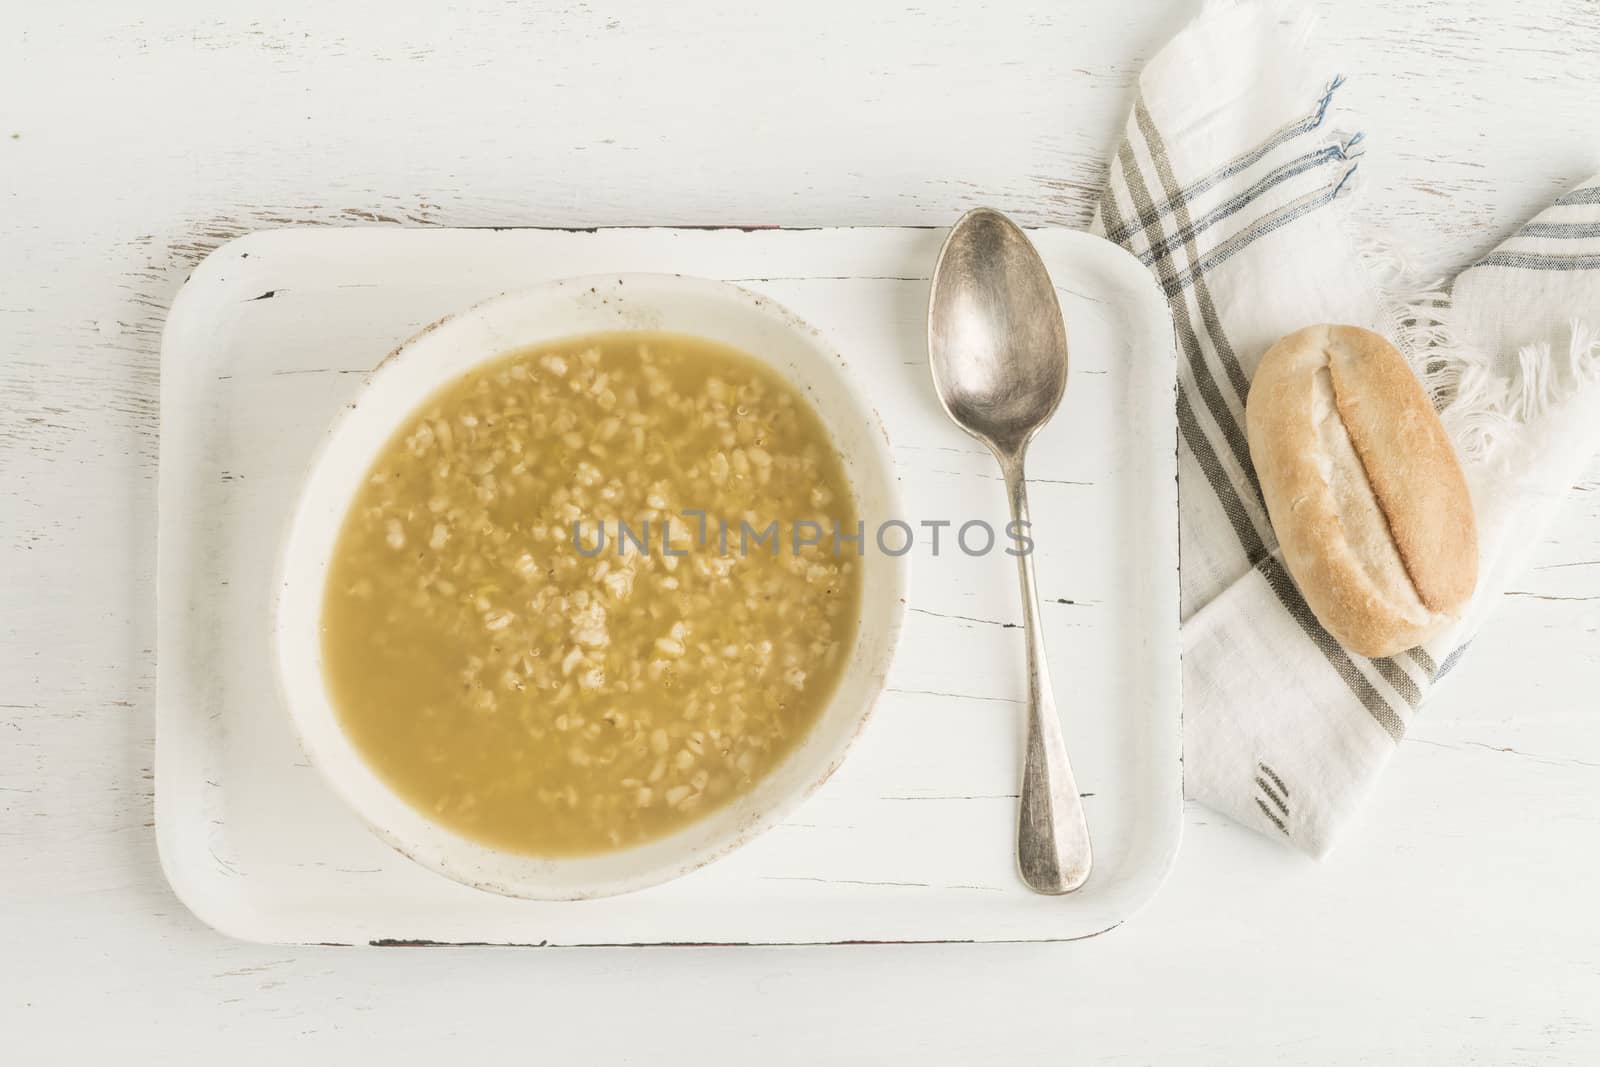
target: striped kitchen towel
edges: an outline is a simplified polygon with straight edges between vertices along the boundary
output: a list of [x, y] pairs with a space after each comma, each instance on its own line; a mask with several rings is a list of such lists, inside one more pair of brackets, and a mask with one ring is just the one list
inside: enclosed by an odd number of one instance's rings
[[[1394, 258], [1353, 237], [1349, 210], [1363, 146], [1362, 133], [1340, 130], [1334, 103], [1342, 80], [1310, 46], [1307, 20], [1286, 17], [1283, 5], [1248, 0], [1212, 3], [1147, 65], [1096, 214], [1095, 228], [1149, 265], [1170, 303], [1178, 347], [1186, 784], [1189, 796], [1319, 857], [1367, 795], [1434, 684], [1450, 669], [1600, 442], [1600, 346], [1582, 323], [1600, 323], [1600, 176], [1574, 190], [1457, 278], [1452, 286], [1405, 286]], [[1480, 588], [1462, 623], [1430, 644], [1390, 658], [1368, 659], [1346, 651], [1317, 623], [1281, 562], [1248, 452], [1242, 418], [1251, 375], [1264, 350], [1285, 333], [1321, 321], [1368, 326], [1394, 339], [1429, 386], [1466, 469], [1480, 528]]]

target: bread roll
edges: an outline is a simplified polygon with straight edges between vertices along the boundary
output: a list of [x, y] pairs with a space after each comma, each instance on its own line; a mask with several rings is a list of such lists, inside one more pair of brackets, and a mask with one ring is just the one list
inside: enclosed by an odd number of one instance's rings
[[1327, 630], [1348, 649], [1371, 658], [1391, 655], [1424, 642], [1457, 618], [1475, 589], [1478, 565], [1477, 539], [1470, 497], [1457, 457], [1423, 388], [1398, 351], [1377, 333], [1356, 327], [1319, 324], [1281, 338], [1263, 357], [1248, 396], [1246, 418], [1250, 451], [1284, 562], [1312, 611]]

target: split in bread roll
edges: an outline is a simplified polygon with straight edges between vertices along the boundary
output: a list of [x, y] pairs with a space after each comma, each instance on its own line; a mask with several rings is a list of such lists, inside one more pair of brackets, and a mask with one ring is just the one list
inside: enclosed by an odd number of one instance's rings
[[1246, 416], [1250, 452], [1285, 564], [1319, 622], [1346, 648], [1371, 658], [1391, 655], [1427, 641], [1460, 616], [1477, 583], [1477, 538], [1469, 493], [1454, 450], [1423, 388], [1398, 351], [1379, 334], [1352, 326], [1318, 325], [1281, 338], [1264, 356], [1249, 391]]

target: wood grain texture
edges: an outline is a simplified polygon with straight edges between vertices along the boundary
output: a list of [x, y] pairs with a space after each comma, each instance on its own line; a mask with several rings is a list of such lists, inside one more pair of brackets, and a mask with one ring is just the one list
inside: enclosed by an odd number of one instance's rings
[[[1065, 1042], [1080, 1059], [1112, 1063], [1350, 1062], [1585, 1063], [1600, 1057], [1600, 931], [1590, 902], [1600, 875], [1600, 465], [1592, 466], [1530, 570], [1406, 743], [1364, 820], [1320, 868], [1196, 808], [1176, 875], [1151, 910], [1115, 934], [1072, 946], [565, 952], [270, 950], [222, 942], [188, 916], [162, 883], [150, 831], [157, 345], [166, 304], [198, 257], [230, 236], [274, 224], [943, 224], [985, 202], [1028, 222], [1083, 223], [1140, 64], [1194, 9], [1188, 0], [1107, 7], [1030, 0], [925, 4], [548, 3], [324, 4], [293, 0], [247, 10], [176, 0], [161, 5], [15, 4], [0, 38], [0, 538], [0, 1029], [20, 1062], [67, 1062], [112, 1053], [125, 1062], [275, 1062], [305, 1034], [322, 1057], [349, 1057], [381, 1036], [399, 1063], [517, 1047], [596, 1062], [850, 1058], [1011, 1059]], [[1370, 136], [1362, 196], [1367, 217], [1417, 246], [1424, 265], [1454, 271], [1600, 162], [1600, 4], [1590, 1], [1320, 0], [1324, 39], [1351, 80], [1339, 101]]]

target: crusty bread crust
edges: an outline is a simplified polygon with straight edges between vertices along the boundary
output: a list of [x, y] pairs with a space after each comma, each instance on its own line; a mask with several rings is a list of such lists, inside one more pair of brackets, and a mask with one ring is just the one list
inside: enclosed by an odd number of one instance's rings
[[1469, 493], [1455, 453], [1423, 388], [1394, 347], [1372, 331], [1346, 326], [1313, 326], [1284, 337], [1263, 356], [1248, 397], [1246, 419], [1251, 455], [1285, 563], [1313, 612], [1333, 636], [1354, 652], [1375, 657], [1391, 655], [1425, 641], [1458, 617], [1476, 586], [1478, 562], [1476, 533]]

